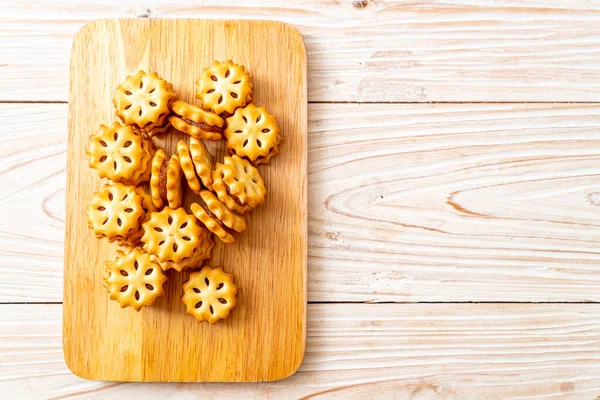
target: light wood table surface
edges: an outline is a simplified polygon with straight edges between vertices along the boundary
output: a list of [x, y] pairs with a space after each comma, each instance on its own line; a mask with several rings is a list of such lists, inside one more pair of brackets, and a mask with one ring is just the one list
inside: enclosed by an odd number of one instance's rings
[[[551, 399], [600, 399], [600, 0], [401, 0], [243, 1], [5, 0], [0, 3], [0, 393], [1, 399], [174, 398], [246, 398]], [[304, 34], [308, 57], [309, 131], [309, 295], [307, 353], [300, 372], [284, 381], [257, 384], [138, 384], [85, 381], [71, 374], [62, 359], [61, 318], [69, 48], [76, 32], [89, 20], [115, 17], [269, 19], [292, 23]]]

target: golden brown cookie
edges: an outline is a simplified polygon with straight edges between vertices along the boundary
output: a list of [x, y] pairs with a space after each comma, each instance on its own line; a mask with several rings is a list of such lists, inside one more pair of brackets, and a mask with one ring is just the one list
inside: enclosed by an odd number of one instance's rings
[[152, 159], [155, 153], [155, 150], [152, 141], [149, 139], [143, 139], [142, 146], [146, 153], [146, 157], [141, 161], [144, 163], [143, 172], [138, 179], [139, 182], [138, 185], [142, 183], [148, 182], [150, 180]]
[[232, 244], [236, 242], [236, 239], [233, 235], [233, 231], [224, 225], [208, 208], [205, 204], [191, 203], [190, 209], [199, 221], [209, 230], [216, 235], [219, 239], [225, 243]]
[[178, 208], [182, 206], [183, 202], [183, 183], [182, 185], [183, 174], [178, 155], [174, 154], [170, 159], [167, 168], [166, 193], [167, 193], [167, 204], [172, 208]]
[[167, 279], [158, 264], [152, 261], [150, 255], [137, 248], [133, 248], [126, 252], [118, 250], [114, 260], [105, 262], [106, 268], [103, 278], [104, 283], [109, 293], [110, 300], [117, 300], [122, 308], [131, 307], [138, 312], [144, 306], [149, 306], [155, 303], [156, 298], [164, 294], [163, 285]]
[[243, 205], [247, 204], [255, 208], [264, 202], [266, 191], [263, 180], [257, 168], [251, 165], [248, 161], [234, 155], [230, 157], [224, 157], [224, 164], [217, 163], [215, 167], [215, 172], [219, 173], [223, 181], [227, 186], [229, 195]]
[[144, 211], [142, 207], [143, 198], [135, 192], [135, 187], [130, 186], [126, 186], [120, 183], [111, 184], [107, 184], [94, 194], [86, 210], [88, 225], [95, 233], [97, 238], [101, 238], [105, 237], [111, 242], [117, 240], [123, 242], [128, 240], [129, 235], [135, 235], [139, 228], [141, 219], [144, 217]]
[[158, 149], [153, 157], [151, 167], [150, 190], [152, 201], [155, 207], [160, 210], [164, 207], [167, 201], [166, 192], [166, 172], [168, 165], [168, 161], [165, 153], [162, 149]]
[[204, 69], [201, 76], [196, 82], [196, 97], [202, 101], [202, 107], [211, 110], [220, 115], [223, 113], [233, 114], [236, 108], [244, 106], [251, 101], [252, 85], [249, 74], [246, 71], [244, 66], [235, 64], [230, 60], [223, 62], [215, 61], [212, 66]]
[[214, 268], [205, 265], [200, 271], [191, 273], [188, 281], [183, 284], [184, 295], [181, 300], [186, 306], [186, 313], [195, 317], [198, 322], [208, 321], [210, 324], [214, 324], [220, 319], [227, 319], [231, 310], [237, 305], [236, 295], [237, 293], [237, 287], [233, 282], [233, 276], [224, 272], [221, 266]]
[[145, 188], [141, 186], [137, 186], [135, 190], [137, 194], [139, 194], [143, 199], [142, 206], [146, 214], [145, 219], [149, 220], [150, 215], [153, 211], [154, 212], [159, 210], [153, 204], [151, 195], [147, 193], [146, 192]]
[[165, 124], [170, 113], [171, 104], [177, 99], [177, 95], [173, 92], [172, 85], [162, 78], [155, 72], [149, 74], [141, 70], [135, 76], [127, 76], [124, 82], [117, 87], [116, 92], [113, 98], [113, 103], [116, 108], [116, 114], [126, 125], [135, 125], [142, 129], [151, 136], [161, 131], [165, 131]]
[[179, 262], [169, 261], [162, 262], [155, 256], [151, 256], [156, 258], [156, 262], [158, 262], [163, 270], [173, 269], [179, 272], [189, 268], [196, 268], [200, 266], [205, 262], [211, 259], [212, 255], [212, 250], [215, 245], [215, 243], [212, 238], [212, 233], [204, 227], [200, 227], [199, 244], [194, 249], [191, 256], [186, 258]]
[[174, 209], [181, 207], [183, 199], [182, 171], [178, 155], [172, 155], [170, 159], [167, 159], [164, 150], [158, 149], [152, 160], [151, 170], [150, 185], [151, 194], [153, 203], [156, 208], [161, 209], [166, 205]]
[[212, 190], [212, 172], [214, 168], [213, 160], [203, 141], [195, 138], [190, 138], [189, 151], [198, 176], [206, 188]]
[[233, 116], [227, 118], [227, 127], [224, 133], [227, 140], [227, 145], [230, 154], [234, 154], [247, 159], [255, 166], [262, 164], [268, 164], [271, 158], [279, 153], [278, 146], [281, 141], [280, 132], [276, 119], [273, 115], [269, 114], [264, 106], [259, 108], [253, 104], [249, 104], [244, 108], [240, 108], [236, 110]]
[[136, 247], [139, 243], [143, 234], [142, 224], [146, 222], [150, 219], [151, 213], [158, 210], [153, 204], [151, 196], [147, 194], [143, 186], [139, 186], [135, 188], [136, 193], [143, 198], [142, 205], [145, 214], [141, 219], [139, 228], [135, 232], [133, 231], [130, 233], [126, 241], [121, 243], [132, 247]]
[[173, 113], [176, 114], [169, 117], [170, 124], [177, 129], [195, 138], [203, 139], [211, 141], [218, 141], [222, 139], [224, 120], [216, 114], [206, 111], [199, 107], [182, 101], [175, 101], [172, 106]]
[[150, 141], [145, 140], [129, 126], [123, 126], [116, 121], [110, 126], [100, 125], [100, 132], [91, 135], [88, 147], [86, 151], [90, 158], [89, 166], [98, 171], [99, 177], [109, 179], [114, 182], [119, 182], [128, 185], [137, 185], [149, 179], [150, 164], [153, 154], [153, 147]]
[[234, 232], [241, 232], [247, 229], [246, 223], [244, 217], [228, 209], [225, 204], [218, 200], [214, 193], [203, 189], [199, 194], [202, 200], [197, 203], [193, 203], [190, 207], [191, 211], [198, 219], [202, 223], [221, 240], [226, 243], [236, 243]]
[[232, 197], [229, 192], [229, 188], [223, 181], [223, 171], [219, 170], [220, 171], [214, 170], [212, 174], [213, 180], [213, 190], [216, 194], [219, 200], [224, 203], [229, 210], [234, 211], [240, 214], [253, 210], [249, 204], [241, 204], [236, 198]]
[[208, 208], [208, 210], [228, 228], [236, 232], [244, 232], [247, 228], [245, 218], [241, 215], [228, 209], [224, 203], [217, 199], [214, 193], [207, 190], [200, 191], [200, 196]]
[[186, 179], [188, 183], [188, 187], [195, 193], [198, 194], [201, 189], [201, 184], [199, 179], [198, 179], [193, 161], [191, 157], [190, 150], [186, 142], [181, 139], [177, 144], [177, 153], [181, 164], [181, 168]]
[[170, 122], [168, 118], [166, 118], [159, 124], [152, 124], [140, 130], [148, 137], [152, 137], [157, 135], [162, 134], [167, 132], [171, 126]]
[[157, 256], [160, 262], [164, 262], [171, 261], [179, 264], [187, 258], [191, 257], [195, 248], [201, 245], [203, 230], [194, 216], [187, 214], [183, 208], [173, 209], [166, 207], [162, 211], [152, 213], [150, 220], [143, 224], [144, 235], [142, 239], [144, 250], [150, 254]]

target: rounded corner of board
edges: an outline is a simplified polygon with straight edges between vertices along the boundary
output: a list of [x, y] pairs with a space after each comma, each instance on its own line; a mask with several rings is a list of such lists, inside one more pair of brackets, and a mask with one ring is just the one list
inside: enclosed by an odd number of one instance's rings
[[86, 23], [75, 33], [72, 43], [71, 54], [75, 49], [75, 45], [83, 38], [89, 37], [98, 27], [102, 23], [106, 23], [110, 19], [96, 19], [98, 20], [93, 20]]
[[71, 373], [78, 377], [82, 379], [91, 380], [95, 379], [89, 375], [89, 371], [84, 368], [81, 364], [73, 360], [71, 356], [67, 354], [67, 350], [64, 348], [67, 344], [63, 342], [63, 358], [67, 367]]

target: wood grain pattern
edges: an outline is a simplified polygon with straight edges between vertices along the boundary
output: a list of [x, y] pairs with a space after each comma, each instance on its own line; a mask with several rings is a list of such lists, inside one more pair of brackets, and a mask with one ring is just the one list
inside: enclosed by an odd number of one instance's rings
[[309, 164], [309, 255], [311, 262], [310, 286], [322, 282], [334, 282], [339, 287], [337, 300], [409, 301], [564, 301], [568, 300], [599, 301], [600, 286], [598, 240], [599, 229], [598, 198], [600, 190], [600, 108], [596, 105], [484, 105], [355, 106], [343, 110], [332, 104], [311, 108]]
[[[62, 292], [64, 243], [66, 142], [67, 110], [66, 104], [53, 105], [11, 104], [0, 104], [0, 179], [2, 211], [0, 217], [0, 302], [11, 302], [62, 301]], [[36, 276], [26, 288], [23, 283], [23, 275]]]
[[253, 0], [241, 2], [185, 0], [181, 1], [157, 0], [135, 2], [88, 0], [75, 2], [32, 0], [26, 2], [11, 0], [3, 2], [0, 18], [0, 37], [4, 38], [0, 53], [0, 100], [67, 100], [69, 52], [74, 35], [87, 21], [100, 18], [240, 18], [280, 20], [296, 25], [306, 37], [310, 77], [308, 89], [310, 101], [410, 102], [521, 101], [600, 101], [600, 2], [587, 0], [499, 0], [495, 1], [465, 0], [449, 2], [445, 0], [352, 0], [289, 1]]
[[[66, 363], [76, 375], [90, 379], [128, 381], [261, 381], [285, 378], [297, 370], [304, 356], [306, 321], [307, 197], [306, 184], [307, 132], [306, 63], [303, 39], [296, 29], [282, 23], [254, 21], [150, 20], [129, 19], [94, 21], [78, 33], [73, 46], [69, 108], [69, 144], [67, 158], [67, 183], [63, 344]], [[223, 265], [227, 272], [233, 273], [238, 287], [238, 305], [229, 319], [214, 326], [199, 323], [184, 313], [181, 284], [189, 274], [169, 273], [165, 297], [138, 313], [130, 309], [121, 310], [116, 302], [109, 300], [100, 280], [106, 259], [113, 259], [116, 246], [96, 239], [85, 219], [86, 200], [101, 186], [96, 172], [87, 167], [89, 160], [84, 151], [90, 134], [100, 125], [115, 120], [111, 99], [114, 89], [126, 76], [140, 70], [155, 71], [170, 82], [183, 101], [193, 101], [196, 77], [214, 61], [232, 59], [248, 68], [254, 82], [253, 103], [266, 106], [277, 117], [283, 138], [280, 156], [260, 169], [269, 193], [265, 204], [247, 216], [249, 229], [241, 235], [235, 247], [217, 242], [210, 265]], [[159, 138], [161, 147], [172, 153], [178, 140], [187, 136], [173, 131]], [[218, 144], [216, 160], [221, 160], [225, 150], [223, 141]], [[196, 198], [190, 190], [185, 201], [186, 207]]]
[[[398, 105], [311, 104], [309, 110], [309, 301], [600, 301], [597, 242], [600, 185], [598, 175], [600, 104]], [[4, 279], [0, 280], [0, 302], [62, 301], [62, 233], [64, 217], [64, 176], [67, 104], [37, 104], [35, 117], [30, 116], [31, 104], [0, 105], [0, 110], [0, 137], [2, 141], [3, 232], [0, 244], [0, 266]], [[38, 277], [27, 290], [22, 285], [21, 275], [24, 271]]]
[[112, 383], [82, 380], [70, 374], [61, 358], [61, 305], [0, 305], [0, 391], [7, 398], [93, 399], [98, 398], [234, 398], [311, 399], [342, 398], [346, 399], [389, 398], [392, 393], [399, 399], [521, 399], [594, 399], [600, 391], [600, 305], [546, 304], [531, 305], [501, 304], [315, 304], [309, 305], [307, 351], [305, 361], [297, 374], [283, 381], [257, 384], [158, 384]]

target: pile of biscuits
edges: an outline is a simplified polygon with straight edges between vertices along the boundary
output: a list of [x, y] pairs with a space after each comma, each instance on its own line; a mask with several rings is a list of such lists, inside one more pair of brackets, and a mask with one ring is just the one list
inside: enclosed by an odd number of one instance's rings
[[[233, 276], [224, 272], [222, 266], [213, 268], [205, 264], [211, 259], [214, 245], [213, 234], [224, 243], [236, 243], [236, 235], [247, 228], [243, 214], [261, 205], [266, 195], [265, 184], [256, 166], [268, 163], [279, 151], [280, 131], [275, 117], [266, 110], [251, 103], [253, 85], [245, 67], [229, 61], [217, 62], [205, 69], [196, 83], [196, 96], [200, 101], [200, 106], [179, 100], [171, 84], [155, 73], [140, 71], [135, 76], [129, 76], [117, 87], [113, 101], [119, 121], [108, 126], [102, 125], [90, 138], [86, 152], [90, 158], [89, 165], [98, 172], [99, 177], [110, 181], [94, 194], [86, 210], [88, 225], [99, 239], [104, 238], [121, 246], [113, 260], [106, 261], [103, 281], [111, 299], [117, 301], [122, 308], [130, 307], [138, 311], [144, 306], [150, 306], [164, 293], [163, 286], [167, 279], [165, 271], [195, 269], [183, 286], [184, 293], [181, 299], [188, 313], [201, 322], [206, 321], [212, 324], [227, 317], [236, 304], [237, 287], [233, 282]], [[179, 140], [175, 154], [168, 156], [163, 149], [155, 149], [152, 136], [168, 133], [170, 126], [189, 135], [189, 142]], [[221, 163], [215, 163], [203, 140], [221, 141], [224, 137], [229, 154]], [[183, 206], [184, 185], [197, 195], [188, 212]]]

